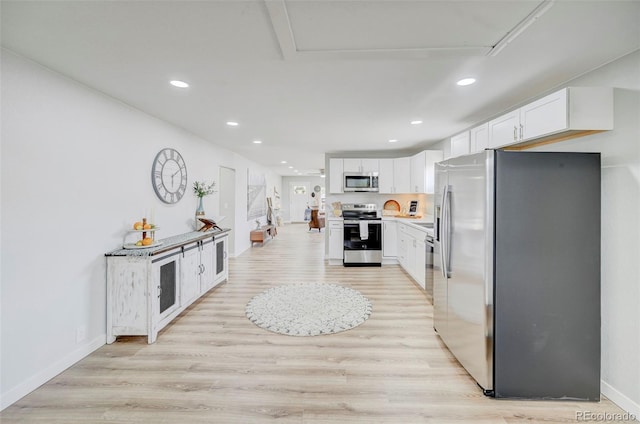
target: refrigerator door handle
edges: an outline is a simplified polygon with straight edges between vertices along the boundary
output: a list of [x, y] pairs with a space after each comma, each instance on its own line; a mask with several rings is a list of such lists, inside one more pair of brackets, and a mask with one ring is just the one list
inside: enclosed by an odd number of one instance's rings
[[442, 199], [440, 211], [440, 216], [438, 232], [440, 237], [440, 247], [441, 251], [440, 258], [441, 271], [444, 279], [448, 278], [447, 277], [445, 266], [445, 262], [444, 257], [445, 253], [445, 222], [446, 212], [445, 214], [446, 206], [446, 200], [447, 186], [445, 186], [442, 193]]
[[450, 266], [451, 262], [450, 258], [451, 254], [451, 194], [450, 187], [448, 184], [445, 188], [445, 193], [443, 206], [445, 211], [444, 213], [445, 217], [444, 234], [443, 238], [446, 242], [443, 248], [443, 252], [442, 256], [444, 261], [443, 269], [445, 273], [445, 278], [450, 278]]

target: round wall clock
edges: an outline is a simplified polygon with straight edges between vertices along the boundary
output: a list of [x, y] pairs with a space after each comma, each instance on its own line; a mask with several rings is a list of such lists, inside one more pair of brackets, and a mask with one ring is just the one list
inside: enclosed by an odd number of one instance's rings
[[172, 204], [177, 202], [182, 198], [186, 191], [187, 181], [187, 171], [185, 162], [179, 152], [171, 148], [163, 148], [156, 156], [153, 162], [151, 174], [153, 188], [159, 198], [165, 203]]

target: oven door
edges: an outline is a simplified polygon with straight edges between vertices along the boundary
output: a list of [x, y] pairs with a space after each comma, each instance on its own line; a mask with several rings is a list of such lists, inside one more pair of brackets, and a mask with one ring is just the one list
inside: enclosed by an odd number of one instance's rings
[[343, 225], [344, 227], [344, 250], [343, 263], [346, 265], [352, 264], [373, 265], [380, 265], [382, 261], [382, 220], [345, 220]]

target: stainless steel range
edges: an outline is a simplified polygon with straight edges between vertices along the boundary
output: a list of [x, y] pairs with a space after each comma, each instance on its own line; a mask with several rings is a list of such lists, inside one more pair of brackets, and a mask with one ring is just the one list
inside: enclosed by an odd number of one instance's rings
[[344, 266], [381, 266], [382, 260], [382, 223], [380, 215], [375, 204], [342, 204], [342, 212], [344, 220], [344, 239], [343, 262]]

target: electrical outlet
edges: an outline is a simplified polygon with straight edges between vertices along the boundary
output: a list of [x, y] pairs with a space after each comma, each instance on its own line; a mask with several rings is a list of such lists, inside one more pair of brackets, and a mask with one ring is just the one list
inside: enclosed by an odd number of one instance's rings
[[80, 343], [86, 340], [86, 332], [87, 330], [85, 325], [78, 327], [76, 330], [76, 343]]

